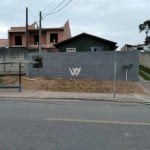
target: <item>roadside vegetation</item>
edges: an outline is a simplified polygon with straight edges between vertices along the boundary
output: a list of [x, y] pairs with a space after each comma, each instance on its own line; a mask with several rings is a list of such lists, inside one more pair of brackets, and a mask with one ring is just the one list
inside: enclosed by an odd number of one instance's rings
[[150, 69], [141, 65], [139, 67], [139, 75], [145, 80], [150, 80]]

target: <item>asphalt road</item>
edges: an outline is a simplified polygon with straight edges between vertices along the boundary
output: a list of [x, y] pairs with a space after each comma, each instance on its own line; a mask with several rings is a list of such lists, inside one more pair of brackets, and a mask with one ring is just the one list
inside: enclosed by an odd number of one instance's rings
[[32, 101], [32, 102], [21, 100], [23, 101], [0, 101], [0, 150], [118, 150], [149, 150], [150, 148], [150, 106], [148, 105], [133, 104], [121, 103], [101, 102], [81, 101], [59, 102], [58, 101], [40, 102]]

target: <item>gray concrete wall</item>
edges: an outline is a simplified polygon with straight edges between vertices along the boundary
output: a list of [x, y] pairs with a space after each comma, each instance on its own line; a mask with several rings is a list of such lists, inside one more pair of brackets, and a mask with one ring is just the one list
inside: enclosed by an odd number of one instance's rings
[[[114, 78], [114, 60], [115, 52], [114, 52], [108, 51], [110, 52], [89, 52], [67, 53], [53, 53], [29, 54], [28, 59], [33, 61], [33, 57], [39, 55], [42, 57], [43, 63], [43, 68], [33, 68], [32, 64], [29, 65], [28, 75], [32, 77], [46, 77], [53, 78], [57, 77], [64, 78], [79, 78], [92, 79], [113, 80]], [[116, 63], [117, 61], [116, 70], [116, 76], [117, 80], [124, 80], [129, 79], [127, 80], [137, 81], [138, 79], [138, 64], [139, 66], [138, 57], [138, 52], [133, 51], [135, 52], [116, 52]], [[125, 65], [130, 67], [126, 73]]]
[[146, 67], [150, 69], [150, 52], [143, 52], [139, 54], [139, 64]]
[[[17, 48], [18, 49], [10, 48], [0, 48], [0, 70], [0, 74], [17, 74], [19, 71], [19, 65], [17, 64], [1, 64], [1, 63], [6, 62], [21, 62], [25, 60], [27, 56], [27, 53], [25, 49], [21, 49]], [[23, 65], [22, 63], [22, 73], [26, 73], [26, 68], [27, 68], [24, 63]]]

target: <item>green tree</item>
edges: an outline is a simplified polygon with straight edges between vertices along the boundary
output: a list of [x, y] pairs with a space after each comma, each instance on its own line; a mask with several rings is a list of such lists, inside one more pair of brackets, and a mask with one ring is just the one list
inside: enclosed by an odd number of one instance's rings
[[145, 21], [141, 24], [139, 24], [139, 28], [140, 32], [145, 31], [146, 36], [145, 39], [145, 44], [150, 44], [150, 38], [149, 34], [150, 28], [150, 20], [147, 20]]

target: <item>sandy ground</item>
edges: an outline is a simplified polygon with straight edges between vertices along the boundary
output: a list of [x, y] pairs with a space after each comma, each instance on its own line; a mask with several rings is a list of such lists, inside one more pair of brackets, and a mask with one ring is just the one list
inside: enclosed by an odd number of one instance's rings
[[[34, 78], [22, 77], [22, 85], [24, 89], [32, 89], [39, 90], [54, 91], [73, 92], [78, 92], [97, 93], [112, 93], [114, 89], [114, 83], [113, 81], [99, 80], [92, 80], [74, 79], [62, 79], [58, 78], [54, 79], [40, 78]], [[146, 92], [143, 86], [138, 82], [134, 82], [128, 81], [129, 82], [121, 81], [117, 81], [115, 85], [117, 93], [124, 94], [132, 93], [145, 94]], [[0, 77], [0, 84], [18, 84], [18, 78], [14, 76], [13, 77], [6, 76], [8, 77]]]

